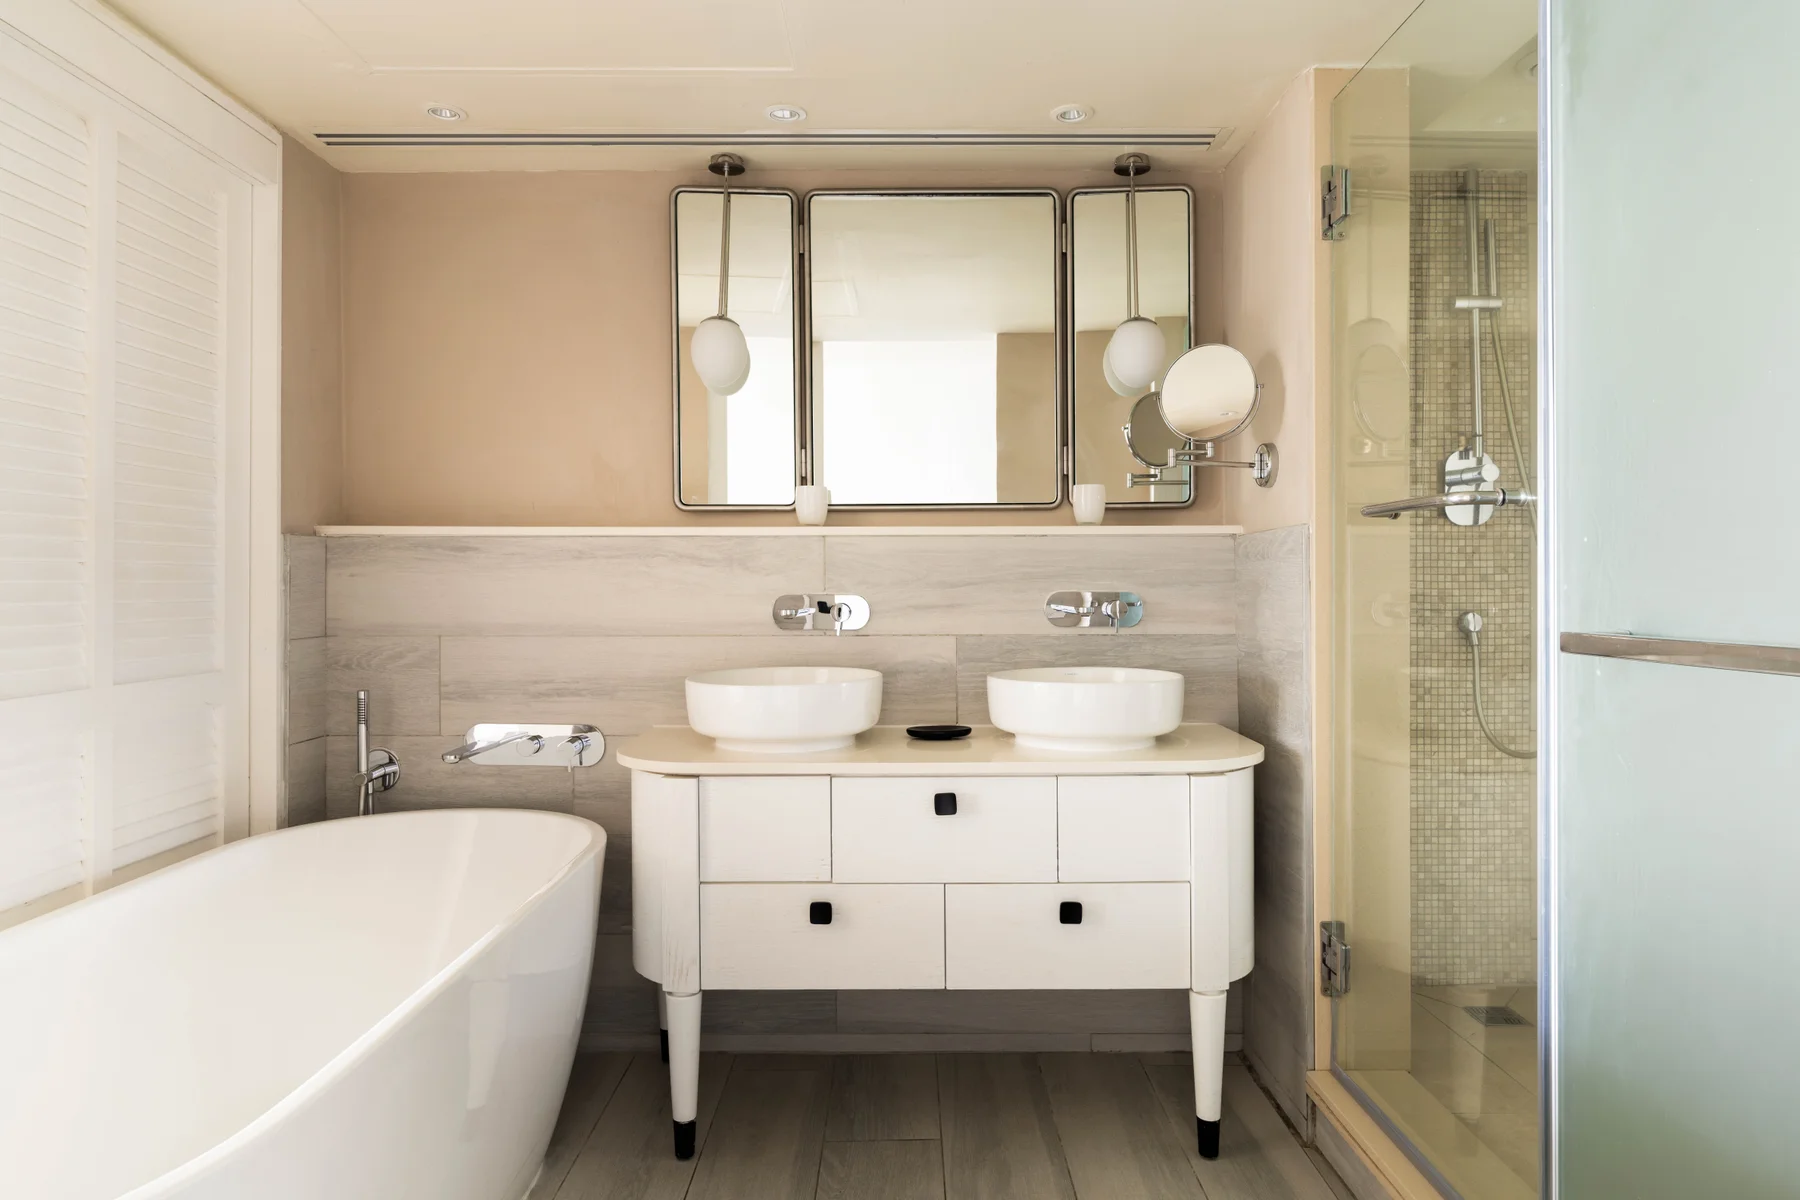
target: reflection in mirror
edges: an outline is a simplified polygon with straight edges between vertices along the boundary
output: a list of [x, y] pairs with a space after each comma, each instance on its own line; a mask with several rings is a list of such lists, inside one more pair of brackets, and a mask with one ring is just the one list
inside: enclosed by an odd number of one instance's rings
[[797, 404], [795, 349], [794, 243], [796, 200], [791, 194], [732, 188], [728, 316], [742, 327], [751, 356], [750, 374], [741, 389], [728, 396], [710, 393], [692, 365], [691, 345], [695, 327], [717, 313], [722, 204], [719, 190], [679, 189], [673, 203], [676, 386], [677, 498], [681, 506], [785, 506], [794, 503]]
[[[1192, 499], [1191, 467], [1168, 472], [1169, 481], [1148, 487], [1128, 488], [1126, 477], [1144, 466], [1132, 456], [1121, 433], [1144, 391], [1122, 396], [1107, 381], [1103, 359], [1114, 330], [1128, 315], [1128, 260], [1125, 189], [1077, 191], [1071, 196], [1071, 254], [1074, 426], [1075, 482], [1105, 484], [1108, 505], [1185, 504]], [[1191, 344], [1192, 300], [1191, 192], [1185, 187], [1138, 187], [1139, 310], [1162, 327], [1166, 349], [1165, 371]]]
[[829, 487], [833, 505], [1054, 505], [1059, 500], [1058, 199], [1052, 192], [1021, 193], [875, 194], [818, 193], [808, 198], [808, 265], [810, 294], [813, 479]]

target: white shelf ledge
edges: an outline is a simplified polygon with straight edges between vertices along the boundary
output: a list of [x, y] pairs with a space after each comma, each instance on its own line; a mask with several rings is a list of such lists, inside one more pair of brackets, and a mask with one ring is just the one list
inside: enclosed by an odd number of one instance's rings
[[934, 525], [928, 526], [760, 526], [598, 527], [576, 526], [376, 526], [322, 525], [314, 528], [320, 537], [784, 537], [831, 536], [879, 537], [932, 536], [1099, 537], [1117, 536], [1208, 537], [1240, 535], [1244, 527], [1237, 525], [1119, 525], [1091, 526], [1047, 526], [1025, 525], [981, 526]]

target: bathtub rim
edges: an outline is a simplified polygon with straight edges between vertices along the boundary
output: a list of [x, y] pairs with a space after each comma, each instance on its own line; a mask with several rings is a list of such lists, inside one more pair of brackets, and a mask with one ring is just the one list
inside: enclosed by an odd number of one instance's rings
[[[392, 812], [339, 820], [421, 820], [451, 814], [507, 813], [577, 822], [590, 828], [588, 844], [509, 912], [381, 1018], [268, 1109], [202, 1152], [118, 1196], [116, 1200], [153, 1200], [198, 1175], [280, 1121], [344, 1075], [370, 1051], [387, 1041], [405, 1020], [437, 998], [468, 964], [545, 902], [548, 896], [590, 859], [603, 859], [608, 834], [598, 823], [572, 813], [489, 806]], [[245, 838], [223, 844], [13, 928], [23, 929], [84, 908], [89, 902], [121, 895], [169, 870], [184, 867], [254, 840]], [[259, 838], [298, 834], [335, 822], [316, 822], [253, 836]]]

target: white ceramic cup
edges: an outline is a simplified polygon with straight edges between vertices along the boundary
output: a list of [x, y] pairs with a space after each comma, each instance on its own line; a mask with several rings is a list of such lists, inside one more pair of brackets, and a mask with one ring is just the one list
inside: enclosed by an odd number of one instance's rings
[[795, 510], [799, 523], [806, 525], [822, 525], [826, 523], [830, 501], [829, 489], [822, 485], [803, 485], [795, 488]]
[[1105, 515], [1106, 501], [1106, 485], [1090, 483], [1073, 485], [1071, 492], [1071, 502], [1077, 524], [1088, 525], [1096, 525], [1102, 523]]

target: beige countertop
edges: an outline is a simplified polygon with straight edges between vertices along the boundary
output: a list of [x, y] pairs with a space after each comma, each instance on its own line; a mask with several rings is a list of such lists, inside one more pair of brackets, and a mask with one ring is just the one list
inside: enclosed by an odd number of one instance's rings
[[712, 739], [683, 726], [659, 726], [646, 733], [620, 740], [616, 759], [627, 768], [668, 775], [825, 775], [838, 776], [1218, 774], [1253, 766], [1264, 760], [1263, 746], [1218, 724], [1184, 724], [1146, 749], [1112, 752], [1080, 752], [1041, 750], [1018, 746], [1011, 735], [990, 726], [975, 726], [970, 737], [949, 741], [923, 741], [907, 738], [903, 726], [878, 726], [859, 736], [853, 746], [837, 750], [793, 754], [751, 753], [717, 749]]

